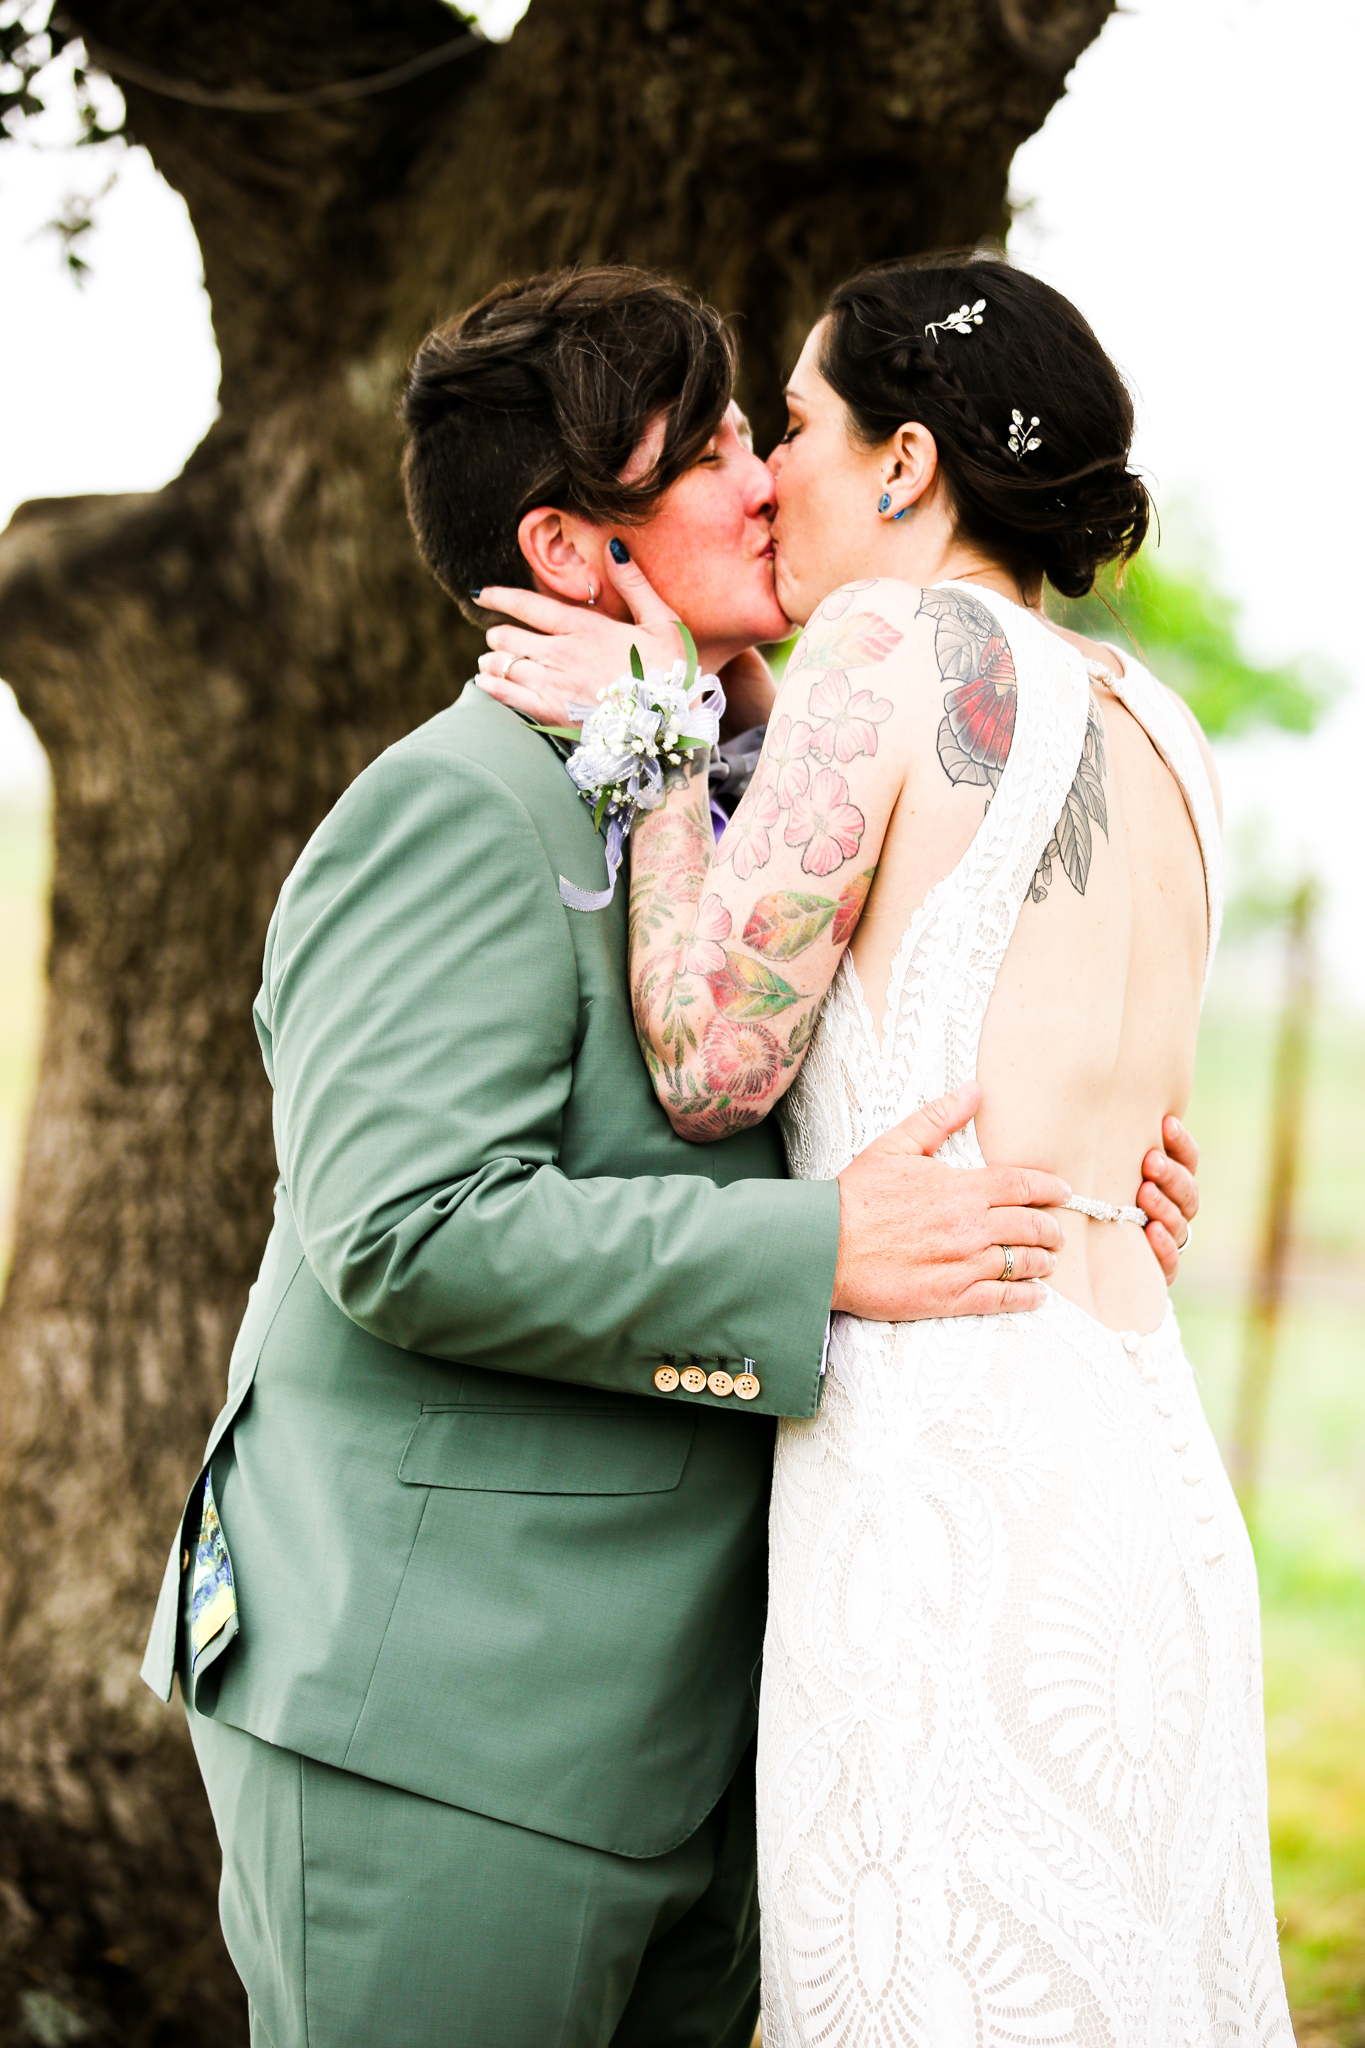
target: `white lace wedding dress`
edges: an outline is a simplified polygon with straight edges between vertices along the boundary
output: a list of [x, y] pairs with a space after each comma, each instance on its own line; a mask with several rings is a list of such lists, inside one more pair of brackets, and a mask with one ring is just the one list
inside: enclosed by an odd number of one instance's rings
[[[1172, 1311], [1154, 1335], [1116, 1334], [1053, 1292], [1035, 1314], [888, 1325], [836, 1316], [826, 1390], [816, 1419], [780, 1425], [771, 1516], [771, 1604], [763, 1667], [758, 1768], [764, 2048], [1003, 2048], [1038, 2043], [1184, 2048], [1184, 2044], [1293, 2042], [1276, 1945], [1268, 1843], [1257, 1584], [1247, 1533], [1204, 1415]], [[827, 1178], [915, 1107], [972, 1077], [986, 1007], [1018, 913], [1077, 770], [1087, 722], [1090, 677], [1080, 656], [1013, 604], [970, 586], [1000, 621], [1014, 654], [1019, 695], [1012, 751], [974, 844], [913, 917], [895, 961], [880, 1044], [849, 957], [842, 962], [783, 1117], [793, 1174]], [[1127, 657], [1125, 677], [1105, 676], [1180, 782], [1204, 854], [1212, 951], [1221, 917], [1220, 844], [1209, 782], [1188, 726], [1148, 673]], [[984, 1163], [971, 1126], [939, 1155], [966, 1166]]]

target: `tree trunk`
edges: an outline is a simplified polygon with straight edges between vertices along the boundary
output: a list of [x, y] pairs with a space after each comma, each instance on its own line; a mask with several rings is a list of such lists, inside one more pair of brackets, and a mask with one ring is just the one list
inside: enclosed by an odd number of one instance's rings
[[[205, 109], [124, 80], [131, 130], [186, 199], [200, 242], [223, 362], [222, 415], [179, 478], [158, 494], [29, 504], [0, 541], [0, 664], [48, 751], [55, 785], [56, 854], [47, 1027], [0, 1350], [0, 2042], [241, 2043], [244, 2006], [216, 1929], [217, 1848], [180, 1716], [143, 1689], [136, 1674], [167, 1543], [224, 1385], [228, 1353], [268, 1228], [273, 1164], [268, 1093], [250, 1021], [266, 924], [280, 883], [318, 819], [377, 751], [451, 701], [473, 662], [472, 636], [416, 563], [402, 515], [393, 406], [405, 357], [429, 325], [504, 277], [579, 259], [644, 261], [682, 274], [740, 319], [749, 407], [764, 446], [777, 432], [779, 375], [832, 282], [866, 259], [1001, 235], [1012, 152], [1041, 122], [1110, 0], [596, 0], [538, 0], [515, 35], [401, 87], [344, 103], [263, 114]], [[255, 0], [82, 0], [72, 9], [94, 59], [206, 87], [296, 92], [385, 70], [459, 33], [440, 0], [322, 0], [284, 12]]]

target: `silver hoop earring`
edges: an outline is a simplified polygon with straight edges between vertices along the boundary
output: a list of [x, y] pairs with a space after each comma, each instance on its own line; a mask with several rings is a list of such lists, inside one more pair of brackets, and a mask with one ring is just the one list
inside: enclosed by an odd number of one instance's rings
[[596, 598], [596, 591], [591, 579], [592, 578], [588, 578], [588, 592], [587, 603], [589, 607], [595, 606]]

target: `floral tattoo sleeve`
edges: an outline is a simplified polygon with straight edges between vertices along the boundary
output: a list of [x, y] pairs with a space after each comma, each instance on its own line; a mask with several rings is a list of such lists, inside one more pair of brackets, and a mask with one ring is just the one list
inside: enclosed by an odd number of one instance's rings
[[790, 662], [754, 779], [718, 847], [710, 824], [705, 756], [691, 758], [672, 774], [663, 808], [639, 818], [632, 837], [630, 927], [632, 994], [638, 1035], [660, 1099], [681, 1134], [704, 1143], [759, 1121], [788, 1086], [811, 1040], [817, 1009], [863, 910], [895, 793], [895, 780], [878, 756], [881, 732], [895, 705], [877, 689], [877, 672], [902, 640], [901, 631], [857, 601], [873, 585], [844, 586], [815, 613]]

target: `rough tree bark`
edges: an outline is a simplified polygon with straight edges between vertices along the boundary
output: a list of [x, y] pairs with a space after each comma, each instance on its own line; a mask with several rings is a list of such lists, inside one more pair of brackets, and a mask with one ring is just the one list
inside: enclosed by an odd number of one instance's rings
[[[451, 700], [472, 663], [470, 636], [412, 558], [396, 486], [393, 405], [404, 356], [429, 324], [505, 276], [574, 260], [626, 259], [669, 267], [741, 316], [748, 403], [764, 443], [776, 432], [778, 373], [833, 281], [864, 259], [1000, 235], [1011, 155], [1041, 122], [1114, 0], [537, 0], [513, 38], [402, 88], [342, 106], [267, 115], [202, 110], [127, 83], [130, 130], [186, 199], [201, 246], [223, 365], [221, 416], [178, 480], [154, 495], [29, 504], [0, 541], [0, 664], [46, 747], [54, 770], [57, 841], [48, 1021], [0, 1350], [0, 2039], [154, 2044], [243, 2042], [242, 2001], [215, 1927], [216, 1847], [181, 1720], [139, 1685], [137, 1668], [166, 1543], [225, 1381], [226, 1358], [268, 1227], [273, 1164], [267, 1092], [249, 1020], [267, 919], [281, 880], [319, 817], [375, 752]], [[319, 0], [284, 11], [261, 0], [78, 0], [71, 9], [96, 61], [133, 63], [207, 87], [294, 90], [383, 70], [450, 38], [459, 26], [439, 0]]]

